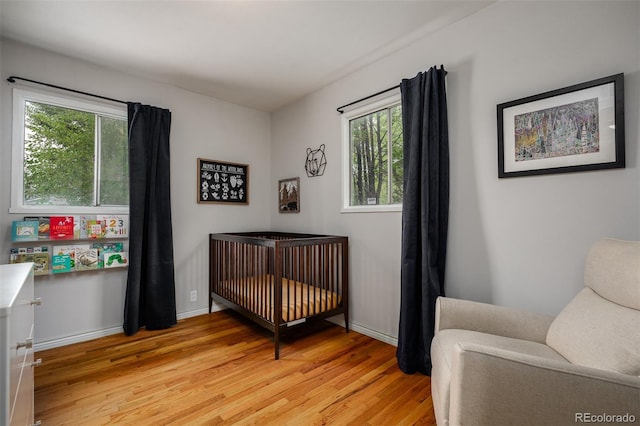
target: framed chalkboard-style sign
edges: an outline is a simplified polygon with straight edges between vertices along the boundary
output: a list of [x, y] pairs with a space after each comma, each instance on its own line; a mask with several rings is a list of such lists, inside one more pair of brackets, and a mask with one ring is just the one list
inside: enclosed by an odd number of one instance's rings
[[248, 204], [249, 172], [249, 166], [244, 164], [230, 163], [198, 158], [198, 194], [197, 203], [217, 203]]

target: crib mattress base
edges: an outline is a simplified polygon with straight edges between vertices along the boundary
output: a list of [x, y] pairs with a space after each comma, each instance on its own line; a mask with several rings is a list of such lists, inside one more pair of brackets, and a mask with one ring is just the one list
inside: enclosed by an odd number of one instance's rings
[[[333, 291], [316, 287], [303, 282], [282, 278], [282, 284], [281, 323], [288, 323], [299, 322], [304, 318], [336, 310], [341, 306], [342, 300], [341, 295]], [[214, 293], [226, 300], [233, 303], [242, 308], [247, 310], [269, 322], [274, 323], [274, 277], [271, 273], [220, 282], [214, 289]]]

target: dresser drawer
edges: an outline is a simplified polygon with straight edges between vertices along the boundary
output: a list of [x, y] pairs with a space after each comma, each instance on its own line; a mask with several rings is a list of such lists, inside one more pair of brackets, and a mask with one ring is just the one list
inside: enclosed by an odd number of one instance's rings
[[[26, 424], [26, 423], [15, 421], [19, 418], [29, 414], [16, 409], [25, 409], [21, 405], [19, 408], [16, 402], [19, 396], [19, 386], [21, 382], [32, 381], [33, 374], [30, 365], [33, 359], [33, 321], [34, 315], [32, 302], [34, 298], [33, 291], [33, 286], [25, 283], [15, 300], [11, 310], [9, 322], [10, 380], [10, 396], [9, 394], [11, 424]], [[28, 361], [28, 366], [25, 374], [25, 366]]]
[[2, 284], [0, 288], [0, 425], [28, 425], [33, 424], [33, 373], [34, 301], [33, 264], [13, 264], [11, 265], [0, 265], [0, 280]]
[[15, 393], [15, 398], [12, 406], [11, 425], [29, 425], [33, 424], [33, 412], [34, 408], [33, 401], [34, 383], [33, 379], [34, 357], [34, 352], [32, 348], [25, 350], [23, 362], [16, 366], [19, 370], [19, 376]]

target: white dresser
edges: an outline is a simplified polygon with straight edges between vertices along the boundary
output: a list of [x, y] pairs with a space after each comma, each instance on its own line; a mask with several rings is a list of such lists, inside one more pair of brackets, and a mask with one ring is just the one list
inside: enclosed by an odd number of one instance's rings
[[39, 362], [34, 362], [33, 351], [34, 305], [40, 303], [34, 297], [33, 263], [24, 263], [21, 264], [0, 265], [0, 425], [32, 425], [34, 421], [34, 392], [33, 369]]

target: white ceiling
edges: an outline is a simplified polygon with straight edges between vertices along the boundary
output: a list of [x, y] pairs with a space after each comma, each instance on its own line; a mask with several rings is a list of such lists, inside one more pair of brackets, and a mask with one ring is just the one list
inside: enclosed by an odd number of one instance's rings
[[493, 1], [431, 1], [311, 1], [251, 1], [127, 0], [43, 1], [21, 0], [0, 0], [0, 34], [5, 37], [169, 84], [259, 110], [272, 111], [324, 86], [432, 32], [488, 6]]

